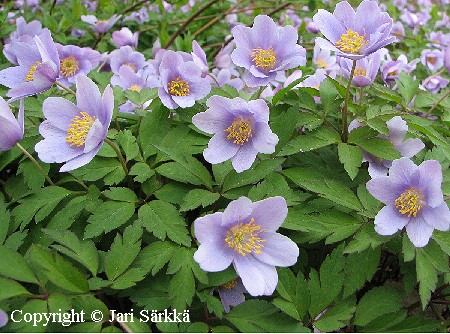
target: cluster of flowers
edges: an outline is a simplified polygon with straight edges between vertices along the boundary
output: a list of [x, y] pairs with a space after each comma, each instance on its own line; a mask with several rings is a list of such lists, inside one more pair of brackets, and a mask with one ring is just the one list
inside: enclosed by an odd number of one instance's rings
[[[211, 86], [220, 87], [226, 84], [252, 92], [262, 88], [261, 98], [270, 96], [301, 77], [303, 73], [298, 69], [286, 78], [285, 72], [306, 64], [306, 50], [298, 44], [297, 29], [291, 25], [279, 26], [268, 16], [258, 15], [251, 28], [233, 22], [233, 41], [216, 56], [214, 70], [210, 73], [205, 53], [194, 40], [192, 54], [163, 49], [155, 43], [152, 60], [148, 60], [137, 50], [138, 35], [125, 28], [112, 34], [112, 41], [119, 48], [105, 56], [89, 48], [54, 43], [49, 30], [43, 29], [38, 21], [27, 23], [21, 18], [16, 19], [17, 28], [4, 48], [4, 54], [15, 66], [0, 71], [0, 84], [10, 88], [7, 94], [9, 101], [21, 100], [17, 121], [5, 100], [0, 99], [0, 117], [5, 121], [0, 124], [0, 151], [9, 150], [24, 137], [24, 97], [40, 93], [56, 85], [76, 95], [76, 105], [65, 98], [49, 97], [43, 102], [43, 113], [46, 119], [38, 128], [44, 139], [34, 147], [42, 162], [65, 163], [59, 171], [69, 171], [91, 162], [105, 140], [114, 109], [114, 95], [108, 85], [102, 96], [97, 86], [87, 75], [93, 68], [110, 69], [113, 74], [111, 84], [127, 90], [139, 91], [145, 88], [158, 88], [158, 95], [163, 105], [170, 109], [191, 107], [210, 93]], [[275, 266], [290, 266], [296, 263], [300, 248], [291, 240], [276, 232], [287, 216], [287, 203], [282, 197], [274, 197], [253, 203], [246, 196], [231, 202], [225, 210], [199, 218], [195, 222], [195, 235], [200, 245], [194, 257], [204, 271], [221, 271], [233, 264], [240, 279], [228, 283], [219, 289], [226, 309], [243, 301], [243, 292], [248, 291], [253, 296], [273, 294], [278, 281]], [[317, 72], [303, 81], [300, 86], [318, 88], [326, 76], [341, 75], [348, 78], [354, 73], [352, 84], [360, 87], [371, 85], [381, 68], [382, 78], [388, 84], [393, 84], [401, 71], [411, 72], [419, 61], [408, 63], [405, 57], [393, 61], [384, 47], [402, 37], [402, 26], [397, 23], [394, 36], [392, 19], [373, 1], [364, 0], [355, 11], [346, 1], [338, 3], [333, 13], [320, 9], [308, 24], [309, 31], [322, 33], [325, 38], [317, 38], [313, 59]], [[382, 235], [390, 235], [406, 227], [407, 234], [415, 246], [422, 247], [428, 243], [434, 229], [449, 230], [450, 214], [441, 192], [442, 172], [438, 161], [425, 161], [418, 167], [409, 159], [425, 147], [419, 139], [403, 140], [408, 129], [406, 122], [397, 116], [387, 123], [390, 133], [389, 139], [404, 158], [394, 161], [382, 161], [363, 151], [372, 180], [367, 183], [368, 192], [387, 205], [375, 217], [375, 230]], [[250, 101], [213, 96], [206, 101], [208, 109], [195, 115], [191, 122], [200, 130], [213, 135], [203, 154], [206, 161], [215, 164], [230, 160], [238, 173], [249, 169], [259, 153], [272, 154], [279, 140], [269, 127], [269, 107], [263, 98]], [[444, 36], [436, 34], [433, 41], [438, 44], [434, 50], [423, 50], [421, 61], [431, 71], [438, 71], [444, 64], [449, 68], [450, 47], [443, 51]], [[100, 34], [107, 32], [121, 17], [115, 16], [106, 22], [88, 14], [81, 18]], [[433, 92], [447, 85], [449, 81], [434, 74], [422, 87]], [[120, 107], [121, 112], [132, 112], [137, 106], [129, 102]], [[363, 124], [354, 121], [350, 126], [350, 131]], [[288, 13], [292, 21], [298, 23], [293, 12]], [[405, 9], [402, 19], [407, 23], [409, 19]], [[76, 83], [76, 93], [69, 88]], [[143, 20], [137, 13], [134, 20]], [[148, 107], [150, 100], [142, 108]]]

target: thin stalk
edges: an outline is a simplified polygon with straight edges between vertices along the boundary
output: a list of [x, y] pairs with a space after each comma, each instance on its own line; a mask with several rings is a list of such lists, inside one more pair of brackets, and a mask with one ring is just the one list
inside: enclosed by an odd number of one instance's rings
[[214, 18], [204, 25], [199, 29], [192, 34], [192, 37], [196, 37], [197, 36], [201, 33], [206, 30], [220, 20], [226, 15], [236, 8], [239, 4], [239, 2], [233, 6], [227, 11], [224, 12], [220, 15], [214, 17]]
[[444, 94], [430, 109], [425, 113], [428, 115], [443, 101], [446, 97], [450, 95], [450, 89], [449, 89], [446, 94]]
[[130, 176], [129, 173], [128, 169], [126, 165], [126, 162], [120, 150], [110, 139], [106, 138], [105, 137], [105, 142], [112, 147], [118, 157], [124, 171], [126, 175], [129, 188], [132, 189], [134, 188], [133, 181]]
[[353, 64], [349, 80], [346, 91], [344, 105], [342, 109], [342, 140], [343, 142], [347, 142], [348, 138], [348, 103], [350, 92], [351, 85], [356, 67], [356, 60], [353, 60]]
[[363, 88], [361, 85], [360, 90], [360, 98], [359, 102], [360, 108], [362, 108], [363, 96]]
[[206, 74], [211, 77], [217, 85], [217, 87], [221, 87], [220, 86], [219, 82], [218, 82], [216, 77], [211, 73]]
[[55, 81], [55, 84], [68, 92], [74, 95], [75, 96], [76, 96], [76, 92], [71, 89], [68, 87], [62, 84], [57, 81]]
[[43, 175], [50, 185], [55, 186], [55, 185], [51, 179], [49, 178], [47, 174], [40, 165], [29, 152], [18, 143], [16, 143], [16, 146], [33, 162], [36, 166], [42, 175]]

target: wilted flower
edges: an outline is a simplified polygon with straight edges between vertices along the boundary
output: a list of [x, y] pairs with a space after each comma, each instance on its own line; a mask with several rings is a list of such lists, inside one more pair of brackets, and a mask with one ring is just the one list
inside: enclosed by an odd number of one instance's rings
[[316, 42], [321, 48], [336, 51], [339, 56], [349, 58], [354, 60], [362, 58], [393, 42], [396, 38], [390, 35], [393, 23], [392, 20], [386, 12], [381, 12], [376, 2], [365, 0], [360, 4], [355, 12], [351, 6], [347, 1], [340, 1], [336, 6], [333, 14], [323, 9], [319, 9], [317, 14], [312, 17], [314, 21], [327, 40], [320, 37], [316, 38]]
[[24, 109], [23, 98], [20, 102], [20, 106], [18, 115], [18, 119], [15, 118], [9, 106], [1, 96], [0, 99], [0, 152], [8, 151], [18, 142], [23, 138], [24, 132]]
[[230, 312], [230, 306], [236, 306], [242, 304], [245, 300], [245, 295], [243, 294], [247, 292], [244, 286], [241, 279], [237, 278], [226, 283], [222, 285], [218, 288], [219, 295], [223, 306], [226, 313]]
[[[353, 78], [352, 80], [352, 84], [357, 87], [364, 87], [372, 84], [377, 76], [380, 65], [380, 55], [376, 52], [362, 59], [357, 60]], [[349, 58], [338, 57], [340, 66], [345, 77], [349, 80], [352, 67], [352, 62]]]
[[439, 162], [435, 160], [424, 161], [418, 167], [409, 158], [403, 158], [394, 161], [388, 175], [370, 180], [366, 185], [369, 192], [377, 199], [387, 205], [375, 216], [375, 230], [382, 235], [392, 235], [406, 226], [406, 231], [409, 238], [416, 247], [423, 247], [427, 245], [434, 229], [446, 232], [450, 226], [450, 211], [443, 199], [441, 187], [442, 179], [442, 171]]
[[170, 109], [192, 107], [196, 101], [201, 99], [208, 95], [212, 87], [207, 80], [201, 77], [201, 70], [199, 66], [192, 61], [185, 61], [181, 55], [176, 52], [168, 50], [164, 52], [159, 68], [160, 80], [161, 87], [159, 89], [158, 94], [163, 104]]
[[247, 72], [244, 75], [244, 80], [248, 86], [253, 87], [263, 86], [275, 79], [277, 72], [295, 68], [306, 64], [306, 50], [297, 43], [298, 37], [297, 30], [291, 26], [280, 27], [269, 17], [265, 15], [259, 15], [255, 17], [253, 27], [237, 26], [232, 29], [232, 33], [236, 44], [236, 49], [231, 53], [231, 58], [235, 65], [246, 68]]
[[103, 144], [111, 121], [114, 105], [114, 96], [111, 88], [107, 86], [102, 97], [96, 84], [90, 79], [84, 76], [77, 76], [76, 81], [77, 90], [76, 95], [77, 105], [63, 98], [57, 97], [48, 97], [43, 104], [43, 113], [46, 119], [39, 127], [39, 132], [45, 138], [36, 144], [35, 150], [43, 162], [52, 163], [67, 162], [61, 167], [60, 172], [69, 171], [80, 167], [88, 163], [92, 160]]
[[[404, 141], [404, 138], [408, 130], [407, 123], [399, 116], [395, 116], [386, 123], [389, 132], [389, 136], [379, 135], [378, 137], [388, 140], [393, 144], [395, 149], [404, 157], [411, 158], [419, 152], [425, 147], [424, 143], [418, 138], [411, 138]], [[374, 178], [387, 175], [389, 169], [392, 164], [392, 161], [379, 158], [363, 150], [362, 149], [363, 162], [367, 161], [369, 165], [368, 171], [370, 176]], [[354, 119], [349, 126], [349, 132], [363, 125]]]
[[223, 212], [219, 212], [196, 219], [194, 223], [196, 239], [201, 243], [194, 255], [194, 259], [204, 271], [215, 272], [224, 270], [232, 263], [245, 288], [252, 296], [271, 295], [275, 289], [278, 282], [278, 277], [275, 266], [287, 267], [296, 263], [299, 252], [298, 246], [287, 237], [276, 232], [287, 216], [287, 204], [283, 197], [277, 196], [253, 203], [246, 197], [241, 197], [237, 200], [232, 201]]
[[6, 313], [5, 311], [4, 313], [4, 311], [0, 309], [0, 328], [5, 326], [6, 325], [8, 321], [8, 317]]
[[133, 47], [131, 48], [136, 48], [138, 44], [138, 42], [139, 32], [132, 33], [130, 29], [126, 27], [122, 27], [120, 31], [114, 31], [112, 34], [111, 42], [117, 47], [128, 46], [126, 45]]
[[96, 17], [93, 15], [81, 15], [81, 20], [89, 24], [92, 29], [100, 33], [105, 33], [109, 31], [116, 22], [120, 19], [121, 15], [114, 15], [108, 19], [106, 20], [100, 20]]
[[231, 99], [219, 96], [212, 96], [205, 102], [209, 109], [193, 116], [192, 121], [199, 129], [207, 133], [214, 135], [209, 142], [208, 146], [203, 153], [205, 160], [213, 164], [217, 164], [225, 161], [231, 159], [234, 169], [239, 173], [250, 168], [254, 161], [258, 152], [269, 154], [273, 153], [278, 142], [278, 136], [273, 134], [268, 124], [269, 118], [269, 109], [265, 101], [260, 99], [247, 102], [240, 98]]
[[5, 86], [11, 88], [6, 95], [11, 98], [9, 102], [28, 96], [40, 93], [52, 87], [58, 76], [60, 71], [60, 59], [54, 42], [48, 29], [44, 29], [44, 32], [39, 36], [34, 37], [36, 45], [19, 42], [13, 43], [12, 49], [17, 57], [19, 66], [10, 67], [0, 71], [0, 84]]
[[434, 71], [438, 70], [439, 68], [443, 66], [444, 57], [444, 53], [442, 51], [438, 50], [434, 50], [424, 49], [426, 50], [422, 50], [420, 59], [423, 65], [427, 67], [429, 70]]

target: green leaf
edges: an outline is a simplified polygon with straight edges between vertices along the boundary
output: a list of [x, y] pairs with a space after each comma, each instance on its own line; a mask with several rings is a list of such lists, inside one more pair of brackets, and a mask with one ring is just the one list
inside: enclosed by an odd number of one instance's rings
[[366, 325], [373, 320], [386, 314], [399, 311], [402, 306], [402, 295], [400, 291], [392, 288], [381, 286], [383, 287], [376, 287], [366, 293], [359, 302], [357, 308], [355, 316], [354, 324], [360, 326]]
[[337, 330], [347, 325], [349, 321], [352, 317], [356, 309], [355, 303], [345, 302], [340, 302], [327, 310], [318, 320], [314, 322], [314, 326], [321, 332], [332, 332]]
[[22, 296], [29, 296], [32, 294], [26, 290], [22, 285], [17, 282], [16, 281], [4, 278], [0, 278], [0, 287], [1, 285], [0, 294], [0, 301], [13, 297]]
[[350, 241], [345, 249], [345, 253], [349, 253], [360, 252], [370, 247], [373, 249], [389, 240], [390, 237], [382, 236], [375, 232], [373, 224], [365, 224], [358, 233], [354, 234], [353, 240]]
[[191, 239], [185, 225], [185, 221], [174, 206], [161, 200], [155, 200], [142, 206], [139, 210], [138, 215], [144, 226], [147, 230], [155, 235], [158, 239], [165, 240], [167, 238], [179, 244], [190, 246], [191, 244]]
[[345, 259], [342, 253], [343, 251], [343, 246], [342, 244], [334, 250], [323, 262], [320, 268], [320, 280], [319, 275], [316, 270], [312, 269], [310, 273], [309, 288], [311, 299], [309, 310], [310, 315], [314, 318], [334, 301], [341, 291], [344, 284], [345, 274], [344, 270], [345, 266]]
[[341, 141], [339, 134], [333, 129], [323, 126], [317, 130], [309, 132], [296, 138], [292, 140], [287, 144], [286, 144], [278, 155], [283, 156], [295, 154], [301, 152], [305, 152], [318, 149]]
[[136, 195], [133, 191], [128, 188], [120, 187], [110, 187], [109, 190], [106, 190], [102, 192], [106, 197], [115, 201], [120, 201], [124, 202], [135, 203], [139, 201]]
[[416, 80], [410, 75], [405, 72], [401, 72], [399, 75], [399, 79], [395, 80], [398, 86], [398, 91], [404, 99], [405, 100], [405, 104], [408, 104], [412, 99], [417, 91], [419, 87], [419, 80]]
[[29, 255], [30, 257], [30, 261], [36, 266], [40, 268], [45, 276], [55, 285], [73, 293], [84, 293], [89, 291], [88, 283], [84, 275], [75, 267], [71, 263], [67, 261], [60, 255], [51, 253], [35, 245], [32, 245]]
[[105, 271], [108, 279], [113, 281], [125, 271], [133, 262], [140, 250], [142, 234], [142, 228], [138, 223], [127, 227], [123, 233], [123, 237], [118, 233], [115, 238], [109, 252], [105, 256]]
[[11, 215], [9, 211], [6, 207], [6, 205], [0, 198], [0, 245], [2, 245], [6, 239], [11, 220]]
[[277, 292], [285, 299], [277, 298], [272, 303], [285, 313], [300, 321], [306, 314], [308, 310], [310, 302], [310, 297], [307, 282], [301, 272], [299, 272], [296, 278], [290, 269], [284, 268], [278, 268], [279, 280], [277, 287]]
[[254, 300], [249, 300], [233, 308], [233, 309], [223, 317], [228, 320], [242, 332], [309, 332], [309, 329], [303, 327], [299, 321], [295, 320], [280, 312], [278, 310], [275, 306], [265, 301], [256, 299]]
[[88, 224], [84, 232], [84, 237], [89, 239], [111, 231], [125, 224], [134, 214], [134, 204], [125, 202], [108, 201], [110, 202], [104, 202], [98, 206], [98, 207], [90, 217], [89, 215]]
[[202, 181], [178, 162], [168, 162], [156, 168], [156, 172], [163, 176], [173, 180], [185, 183], [196, 185], [202, 185], [203, 183]]
[[395, 160], [401, 158], [400, 152], [395, 149], [394, 145], [390, 141], [380, 138], [371, 138], [353, 141], [352, 143], [357, 145], [367, 152], [383, 159], [390, 160]]
[[432, 239], [435, 240], [444, 252], [448, 255], [450, 255], [450, 240], [448, 232], [444, 232], [436, 230], [434, 230]]
[[187, 211], [192, 210], [200, 206], [205, 207], [214, 203], [220, 198], [220, 194], [201, 189], [193, 189], [186, 195], [179, 211]]
[[135, 262], [136, 267], [143, 268], [145, 271], [150, 272], [154, 276], [163, 268], [165, 264], [169, 262], [173, 255], [180, 247], [174, 243], [167, 241], [156, 241], [151, 244], [143, 249], [138, 255]]
[[38, 283], [38, 281], [30, 267], [22, 255], [4, 246], [0, 246], [0, 275], [6, 277], [16, 280], [24, 282], [33, 283]]
[[147, 180], [155, 174], [154, 170], [150, 168], [150, 166], [143, 162], [138, 162], [132, 166], [129, 172], [130, 175], [135, 176], [134, 179], [137, 183], [138, 182], [142, 183]]
[[414, 317], [409, 317], [391, 327], [389, 327], [385, 332], [394, 333], [427, 333], [438, 332], [438, 328], [442, 326], [441, 322], [437, 320], [431, 319], [426, 319], [422, 317], [416, 316]]
[[355, 146], [344, 143], [338, 143], [338, 151], [339, 159], [344, 166], [344, 168], [347, 172], [352, 181], [357, 175], [362, 162], [362, 154], [359, 148]]
[[[32, 190], [41, 188], [44, 184], [46, 182], [45, 178], [37, 168], [36, 165], [29, 159], [27, 158], [20, 162], [18, 170], [18, 174], [22, 174], [26, 183]], [[50, 165], [46, 164], [40, 163], [41, 166], [46, 173], [48, 173], [50, 169]]]
[[282, 112], [271, 120], [270, 126], [273, 132], [277, 135], [279, 140], [276, 146], [275, 154], [277, 154], [287, 143], [290, 140], [291, 136], [297, 125], [297, 121], [299, 113], [298, 108], [292, 107], [285, 111], [283, 110]]
[[333, 202], [348, 208], [359, 211], [363, 209], [361, 204], [352, 190], [337, 180], [328, 179], [319, 172], [315, 170], [298, 167], [294, 167], [281, 172], [299, 186], [316, 193], [325, 198]]
[[336, 102], [336, 97], [338, 96], [338, 92], [335, 86], [331, 81], [330, 78], [326, 78], [320, 85], [319, 89], [321, 102], [323, 106], [325, 113], [327, 114], [337, 109], [336, 107], [340, 104], [339, 100], [337, 105]]
[[142, 158], [140, 153], [138, 144], [136, 143], [136, 139], [133, 135], [131, 131], [127, 129], [126, 129], [118, 133], [117, 140], [118, 142], [123, 149], [125, 153], [127, 161], [129, 161], [137, 158], [141, 159]]
[[99, 257], [94, 242], [87, 240], [80, 240], [73, 232], [69, 231], [59, 231], [46, 229], [42, 229], [43, 232], [55, 241], [61, 245], [53, 245], [52, 247], [60, 252], [73, 259], [85, 266], [95, 276], [97, 272], [99, 264]]
[[117, 158], [107, 158], [96, 156], [93, 160], [86, 165], [79, 168], [70, 172], [73, 175], [82, 179], [86, 181], [95, 181], [103, 179], [104, 183], [108, 185], [112, 185], [120, 183], [125, 177], [125, 173], [122, 166]]

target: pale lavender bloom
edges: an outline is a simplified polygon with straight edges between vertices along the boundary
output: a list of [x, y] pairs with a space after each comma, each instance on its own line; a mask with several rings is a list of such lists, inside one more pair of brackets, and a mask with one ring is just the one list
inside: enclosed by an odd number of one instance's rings
[[[16, 145], [16, 143], [23, 139], [24, 131], [24, 107], [23, 98], [20, 102], [20, 106], [17, 120], [14, 116], [9, 106], [1, 96], [0, 98], [0, 152], [8, 151], [9, 150]], [[0, 314], [0, 328], [1, 326], [1, 312]]]
[[134, 51], [130, 46], [124, 46], [119, 49], [112, 51], [109, 56], [111, 69], [114, 74], [118, 75], [119, 71], [122, 66], [127, 66], [136, 72], [137, 71], [143, 69], [146, 64], [147, 66], [144, 55], [138, 51]]
[[192, 121], [195, 126], [206, 133], [214, 134], [203, 153], [205, 160], [212, 164], [217, 164], [225, 161], [231, 159], [233, 167], [238, 173], [242, 172], [250, 168], [254, 161], [258, 152], [268, 154], [274, 153], [278, 139], [277, 135], [273, 133], [268, 124], [269, 118], [269, 109], [265, 101], [261, 99], [250, 101], [248, 102], [240, 98], [231, 99], [219, 96], [212, 96], [206, 102], [208, 109], [204, 112], [199, 113], [193, 116]]
[[446, 45], [450, 42], [450, 34], [445, 34], [441, 31], [433, 32], [435, 31], [431, 32], [429, 36], [429, 40], [433, 43], [430, 44], [435, 47], [439, 48]]
[[95, 12], [96, 10], [98, 1], [96, 0], [82, 0], [82, 4], [86, 7], [87, 10], [91, 12]]
[[306, 17], [305, 20], [306, 25], [306, 29], [309, 33], [313, 34], [317, 34], [321, 31], [320, 30], [316, 23], [310, 18]]
[[56, 43], [57, 50], [60, 58], [60, 73], [57, 81], [66, 86], [72, 86], [75, 82], [76, 77], [80, 75], [86, 75], [94, 68], [98, 66], [101, 58], [101, 56], [99, 52], [88, 47], [81, 48], [74, 45], [63, 45]]
[[450, 226], [450, 211], [443, 199], [441, 187], [442, 179], [442, 171], [439, 162], [435, 160], [427, 160], [417, 166], [409, 158], [403, 158], [394, 161], [389, 171], [389, 175], [369, 180], [366, 186], [371, 195], [386, 205], [375, 217], [375, 231], [382, 235], [392, 235], [406, 226], [406, 231], [409, 238], [415, 247], [423, 247], [427, 245], [434, 230], [447, 231]]
[[[417, 138], [411, 138], [404, 141], [404, 138], [408, 130], [407, 123], [400, 116], [396, 116], [389, 120], [386, 124], [389, 131], [389, 138], [384, 135], [380, 135], [377, 137], [385, 139], [393, 143], [394, 147], [403, 157], [410, 158], [420, 152], [425, 146], [421, 140]], [[370, 176], [374, 178], [388, 175], [388, 170], [392, 166], [392, 161], [379, 158], [361, 149], [363, 157], [363, 162], [368, 162], [369, 166], [368, 171]], [[349, 126], [349, 132], [363, 125], [354, 119]]]
[[100, 20], [96, 17], [93, 15], [81, 15], [81, 20], [89, 24], [90, 24], [91, 29], [92, 29], [100, 33], [105, 33], [109, 31], [116, 22], [120, 19], [121, 15], [114, 15], [109, 18], [110, 19], [104, 20]]
[[402, 40], [405, 36], [405, 30], [403, 24], [399, 21], [397, 21], [393, 26], [390, 34], [394, 36], [396, 40], [394, 41], [398, 42]]
[[271, 295], [274, 291], [278, 282], [278, 277], [275, 266], [287, 267], [296, 264], [299, 253], [299, 248], [291, 239], [276, 232], [286, 218], [288, 210], [284, 197], [277, 196], [253, 203], [246, 197], [241, 197], [237, 200], [232, 201], [223, 212], [219, 212], [196, 219], [194, 223], [195, 235], [200, 245], [194, 255], [194, 259], [204, 271], [215, 272], [223, 271], [232, 264], [242, 281], [245, 288], [252, 296]]
[[17, 100], [24, 97], [40, 93], [52, 87], [58, 76], [60, 71], [60, 59], [54, 42], [48, 29], [44, 29], [44, 32], [39, 36], [34, 37], [36, 45], [20, 42], [13, 43], [13, 50], [18, 60], [19, 66], [10, 67], [0, 71], [0, 83], [10, 89], [6, 95], [11, 98], [9, 102]]
[[230, 313], [230, 306], [234, 307], [241, 304], [245, 301], [245, 295], [244, 295], [247, 291], [244, 286], [241, 279], [237, 278], [226, 283], [218, 287], [219, 294], [225, 313]]
[[445, 49], [444, 52], [444, 65], [448, 72], [450, 73], [450, 42]]
[[0, 309], [0, 328], [5, 326], [8, 322], [8, 317], [7, 315], [5, 311], [4, 313], [4, 311]]
[[287, 24], [292, 25], [288, 22], [290, 21], [294, 27], [298, 29], [302, 23], [302, 19], [296, 14], [294, 10], [290, 9], [287, 9], [286, 12], [281, 14], [280, 17], [280, 23], [283, 24]]
[[39, 132], [45, 138], [36, 144], [35, 150], [42, 161], [48, 163], [64, 163], [59, 172], [64, 172], [73, 170], [89, 163], [100, 149], [106, 137], [114, 109], [114, 97], [111, 87], [107, 86], [102, 96], [96, 84], [90, 79], [84, 76], [77, 76], [76, 81], [76, 105], [70, 101], [59, 97], [48, 97], [43, 104], [43, 113], [46, 119], [39, 127]]
[[216, 68], [221, 69], [225, 68], [230, 70], [233, 75], [238, 76], [239, 76], [239, 71], [235, 70], [235, 66], [231, 59], [231, 54], [233, 50], [234, 50], [236, 46], [233, 40], [231, 42], [219, 51], [214, 60], [214, 64]]
[[192, 61], [200, 67], [202, 73], [202, 77], [206, 77], [209, 71], [209, 67], [207, 62], [206, 55], [204, 51], [197, 42], [197, 41], [193, 40], [192, 43], [192, 50], [191, 54], [192, 58]]
[[[365, 87], [372, 84], [377, 76], [380, 65], [380, 55], [376, 52], [362, 59], [356, 60], [356, 66], [353, 79], [352, 84], [357, 87]], [[341, 68], [345, 78], [349, 79], [351, 70], [352, 69], [353, 61], [347, 58], [338, 57]]]
[[316, 66], [318, 68], [324, 69], [329, 76], [333, 78], [335, 78], [336, 74], [340, 67], [337, 63], [337, 59], [336, 56], [332, 55], [330, 50], [321, 50], [319, 46], [315, 44], [313, 54], [313, 62]]
[[111, 42], [117, 47], [128, 46], [126, 45], [133, 47], [131, 48], [136, 48], [138, 44], [138, 42], [139, 32], [132, 33], [130, 29], [126, 27], [122, 27], [120, 31], [114, 31], [112, 34]]
[[436, 71], [437, 70], [443, 66], [443, 62], [444, 54], [442, 51], [435, 49], [436, 50], [424, 49], [426, 50], [422, 50], [420, 59], [423, 65], [427, 67], [428, 69], [432, 71]]
[[437, 21], [436, 21], [435, 25], [435, 29], [446, 28], [448, 28], [450, 25], [450, 17], [445, 13], [437, 13], [442, 15], [442, 19]]
[[438, 93], [441, 89], [446, 88], [449, 83], [449, 80], [440, 76], [431, 76], [427, 78], [422, 82], [421, 87], [425, 89], [431, 93], [434, 94]]
[[238, 91], [242, 90], [244, 86], [244, 82], [239, 78], [232, 78], [232, 76], [231, 71], [227, 69], [223, 69], [219, 70], [218, 69], [214, 69], [211, 75], [214, 76], [215, 80], [212, 77], [208, 76], [206, 77], [213, 87], [223, 87], [224, 85], [228, 85], [233, 87], [237, 89]]
[[201, 68], [192, 61], [185, 61], [179, 53], [169, 50], [164, 52], [159, 68], [160, 80], [160, 86], [158, 93], [162, 103], [168, 108], [171, 109], [192, 107], [196, 101], [206, 97], [212, 88], [207, 79], [201, 77]]
[[244, 76], [244, 80], [249, 87], [253, 87], [264, 86], [275, 79], [277, 72], [295, 68], [306, 64], [306, 50], [297, 43], [298, 37], [297, 30], [291, 26], [280, 27], [269, 17], [265, 15], [259, 15], [255, 17], [253, 27], [237, 26], [232, 29], [232, 33], [236, 44], [236, 49], [232, 52], [231, 57], [234, 64], [247, 70]]
[[87, 33], [86, 32], [85, 30], [77, 29], [73, 28], [71, 32], [71, 36], [75, 37], [79, 37], [78, 38], [83, 36]]
[[316, 38], [316, 42], [321, 48], [336, 51], [337, 55], [355, 60], [366, 56], [393, 42], [396, 38], [390, 35], [393, 23], [393, 21], [386, 12], [381, 12], [377, 2], [364, 0], [360, 4], [355, 12], [351, 5], [346, 1], [339, 2], [336, 6], [333, 14], [323, 9], [319, 9], [317, 14], [312, 17], [314, 21], [327, 40], [320, 37]]
[[152, 49], [152, 56], [155, 57], [159, 50], [160, 51], [162, 48], [161, 43], [159, 37], [158, 37], [153, 44]]
[[[299, 84], [300, 87], [307, 87], [314, 88], [318, 90], [320, 89], [320, 86], [323, 81], [327, 78], [325, 69], [317, 69], [314, 74], [308, 77]], [[320, 103], [320, 97], [314, 96], [313, 95], [314, 100], [316, 103]]]
[[410, 73], [416, 68], [416, 64], [421, 60], [418, 59], [414, 60], [409, 63], [405, 55], [401, 54], [396, 61], [389, 61], [381, 66], [381, 71], [382, 77], [385, 83], [389, 84], [394, 83], [397, 78], [398, 80], [400, 72]]
[[406, 0], [394, 0], [393, 2], [394, 6], [400, 9], [401, 9], [406, 6], [407, 2]]
[[137, 11], [133, 12], [129, 15], [125, 17], [123, 21], [134, 21], [138, 23], [139, 24], [143, 24], [149, 21], [149, 17], [148, 10], [146, 7], [142, 7]]

